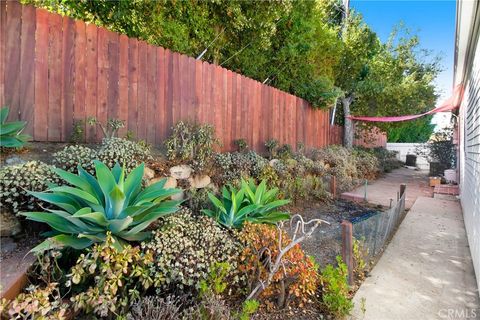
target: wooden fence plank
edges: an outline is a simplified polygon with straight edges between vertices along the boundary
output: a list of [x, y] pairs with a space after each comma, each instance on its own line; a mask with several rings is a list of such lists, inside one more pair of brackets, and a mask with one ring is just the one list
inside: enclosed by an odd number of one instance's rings
[[[98, 29], [98, 40], [97, 44], [98, 66], [97, 73], [98, 71], [97, 88], [97, 110], [96, 114], [97, 120], [105, 124], [108, 120], [107, 98], [108, 92], [108, 74], [109, 70], [108, 51], [108, 31], [104, 29]], [[103, 136], [102, 132], [97, 125], [96, 132], [96, 137], [97, 141], [101, 140]]]
[[155, 47], [148, 45], [147, 48], [147, 85], [146, 89], [147, 93], [147, 107], [145, 124], [146, 128], [146, 141], [154, 144], [156, 135], [155, 130], [155, 119], [157, 111], [156, 91], [157, 91], [156, 79], [157, 73], [157, 51]]
[[24, 131], [27, 134], [33, 134], [34, 120], [33, 122], [34, 112], [34, 93], [35, 65], [35, 39], [36, 17], [36, 9], [32, 6], [22, 6], [22, 20], [21, 39], [20, 44], [21, 48], [20, 67], [20, 118], [25, 121], [27, 121], [27, 125]]
[[0, 1], [0, 106], [4, 106], [5, 104], [5, 59], [5, 54], [6, 32], [6, 9], [7, 1]]
[[129, 66], [128, 71], [128, 80], [129, 84], [128, 99], [128, 115], [127, 128], [131, 132], [137, 137], [138, 102], [137, 104], [138, 90], [138, 41], [135, 39], [129, 39], [128, 58], [128, 62]]
[[[85, 112], [86, 118], [97, 116], [98, 94], [98, 88], [97, 84], [98, 76], [98, 28], [92, 24], [86, 26], [86, 37], [87, 41], [86, 54], [86, 81], [85, 85], [86, 89], [85, 102]], [[90, 142], [96, 141], [96, 126], [87, 125], [86, 130], [86, 140]]]
[[86, 62], [87, 47], [86, 26], [84, 22], [80, 21], [75, 21], [75, 39], [74, 46], [75, 66], [74, 77], [74, 107], [73, 114], [74, 122], [77, 122], [77, 125], [80, 125], [80, 121], [83, 121], [82, 129], [84, 130], [84, 135], [83, 137], [85, 140], [86, 126], [85, 122], [86, 118], [86, 80], [87, 60]]
[[147, 104], [147, 65], [147, 44], [143, 41], [139, 41], [138, 53], [139, 57], [139, 62], [138, 69], [139, 67], [138, 78], [138, 88], [137, 97], [138, 105], [137, 134], [138, 139], [146, 139]]
[[128, 118], [129, 92], [128, 74], [129, 70], [129, 48], [128, 37], [124, 35], [120, 35], [119, 40], [119, 73], [118, 96], [118, 103], [119, 109], [117, 115], [118, 119], [125, 121], [125, 127], [119, 130], [119, 136], [124, 136], [127, 131]]
[[19, 44], [19, 39], [21, 39], [21, 25], [22, 7], [18, 1], [11, 1], [7, 3], [7, 10], [6, 19], [7, 23], [6, 27], [5, 52], [5, 103], [10, 109], [9, 120], [16, 120], [20, 119], [20, 65], [21, 47]]
[[49, 16], [49, 57], [48, 92], [49, 96], [48, 100], [49, 104], [48, 109], [48, 137], [49, 141], [61, 141], [63, 128], [62, 105], [61, 89], [62, 87], [62, 65], [62, 17], [57, 15]]
[[156, 91], [157, 95], [156, 97], [157, 103], [157, 111], [155, 117], [156, 133], [155, 144], [160, 145], [166, 137], [167, 132], [166, 128], [165, 119], [166, 115], [165, 92], [165, 53], [163, 48], [159, 47], [157, 49], [157, 87]]
[[170, 134], [173, 121], [173, 81], [172, 77], [173, 71], [173, 56], [170, 50], [165, 49], [165, 69], [166, 71], [164, 75], [165, 77], [165, 90], [166, 100], [165, 104], [166, 108], [165, 124], [166, 130], [166, 135], [168, 136]]
[[194, 91], [195, 99], [194, 103], [196, 112], [195, 119], [196, 121], [200, 123], [201, 121], [201, 117], [204, 105], [203, 92], [203, 75], [204, 71], [203, 68], [203, 64], [201, 60], [195, 60], [195, 76]]
[[120, 70], [119, 61], [119, 34], [112, 32], [108, 32], [107, 37], [108, 41], [107, 46], [108, 54], [109, 60], [108, 58], [107, 81], [107, 119], [119, 119], [119, 68]]
[[171, 76], [173, 96], [172, 107], [172, 126], [181, 120], [181, 85], [180, 80], [181, 76], [180, 61], [180, 55], [176, 52], [172, 53], [173, 59], [173, 63], [172, 67], [173, 67]]
[[62, 57], [62, 77], [61, 81], [62, 99], [62, 108], [61, 106], [63, 123], [61, 141], [68, 141], [71, 135], [73, 124], [74, 98], [74, 81], [75, 77], [74, 70], [75, 60], [74, 53], [75, 31], [74, 27], [75, 25], [73, 20], [63, 16], [62, 26], [63, 24]]
[[48, 23], [49, 13], [45, 10], [37, 10], [36, 15], [36, 30], [35, 35], [36, 39], [35, 46], [35, 90], [35, 105], [34, 126], [33, 139], [40, 141], [48, 141], [48, 91], [48, 80], [49, 60], [48, 56], [49, 50], [49, 28]]

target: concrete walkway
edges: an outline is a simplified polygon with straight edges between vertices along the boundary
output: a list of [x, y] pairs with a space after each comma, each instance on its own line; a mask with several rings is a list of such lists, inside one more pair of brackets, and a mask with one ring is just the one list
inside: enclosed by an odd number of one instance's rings
[[[429, 187], [427, 172], [414, 170], [405, 168], [399, 168], [374, 181], [370, 182], [367, 188], [367, 201], [370, 203], [386, 206], [390, 206], [390, 199], [396, 200], [397, 194], [399, 190], [399, 185], [403, 183], [407, 184], [406, 208], [410, 209], [418, 196], [432, 197], [433, 193], [433, 188]], [[364, 186], [360, 186], [352, 192], [363, 197], [365, 190]]]
[[[462, 213], [458, 202], [424, 197], [418, 197], [408, 214], [372, 272], [357, 292], [354, 298], [355, 307], [351, 319], [383, 320], [450, 319], [480, 319], [479, 296], [465, 231]], [[407, 190], [407, 194], [413, 190], [411, 185]]]

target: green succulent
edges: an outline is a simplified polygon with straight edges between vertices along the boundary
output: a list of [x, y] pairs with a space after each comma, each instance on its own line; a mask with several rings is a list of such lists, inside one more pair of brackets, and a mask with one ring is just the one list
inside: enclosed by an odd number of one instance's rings
[[26, 121], [22, 121], [6, 122], [9, 112], [9, 107], [4, 107], [0, 109], [0, 146], [10, 148], [16, 148], [24, 146], [27, 141], [31, 139], [30, 135], [21, 134], [26, 125]]
[[228, 228], [241, 228], [245, 222], [274, 224], [279, 221], [289, 219], [289, 214], [276, 210], [280, 207], [290, 202], [289, 200], [281, 200], [277, 198], [278, 192], [277, 188], [267, 190], [266, 182], [262, 181], [257, 187], [252, 179], [248, 182], [242, 179], [241, 187], [238, 191], [234, 186], [223, 187], [222, 192], [222, 200], [220, 200], [211, 193], [208, 195], [215, 208], [214, 210], [207, 209], [201, 210], [204, 214], [215, 219], [220, 224]]
[[59, 169], [54, 169], [59, 176], [72, 186], [52, 186], [45, 192], [28, 192], [39, 199], [48, 202], [62, 209], [49, 209], [45, 212], [25, 212], [19, 213], [34, 221], [47, 223], [53, 228], [52, 236], [31, 250], [36, 252], [54, 248], [61, 248], [67, 246], [77, 249], [83, 249], [97, 242], [104, 242], [109, 230], [119, 248], [123, 246], [124, 241], [142, 241], [149, 236], [151, 232], [144, 231], [149, 225], [160, 217], [176, 212], [180, 202], [166, 199], [180, 191], [176, 189], [164, 189], [166, 178], [142, 190], [142, 178], [144, 170], [143, 164], [136, 168], [126, 177], [125, 169], [117, 163], [112, 170], [100, 161], [94, 161], [96, 178], [78, 166], [78, 175]]

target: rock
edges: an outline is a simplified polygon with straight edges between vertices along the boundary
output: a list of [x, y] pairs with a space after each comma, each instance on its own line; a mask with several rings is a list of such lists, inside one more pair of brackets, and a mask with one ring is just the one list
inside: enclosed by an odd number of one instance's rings
[[278, 159], [273, 159], [269, 161], [269, 165], [272, 167], [274, 167], [276, 163], [280, 162], [280, 160]]
[[13, 213], [3, 210], [1, 210], [0, 213], [0, 236], [3, 237], [7, 237], [14, 236], [20, 233], [21, 231], [21, 227], [20, 223], [18, 219]]
[[185, 199], [185, 194], [183, 190], [171, 196], [171, 199], [175, 201], [181, 201]]
[[187, 179], [190, 177], [193, 170], [190, 166], [186, 165], [178, 165], [180, 166], [175, 166], [171, 168], [170, 169], [170, 173], [173, 178], [178, 179]]
[[144, 171], [143, 178], [148, 181], [149, 180], [153, 179], [155, 175], [155, 174], [154, 170], [151, 169], [147, 167], [145, 167]]
[[149, 186], [160, 181], [161, 180], [166, 178], [167, 180], [164, 186], [165, 189], [176, 188], [177, 186], [177, 181], [175, 178], [169, 177], [156, 177], [158, 178], [154, 178], [149, 181], [148, 180], [147, 186]]
[[9, 156], [5, 161], [6, 165], [17, 165], [22, 164], [27, 162], [23, 159], [17, 156]]
[[207, 187], [211, 182], [211, 178], [207, 175], [199, 175], [191, 177], [190, 176], [189, 180], [191, 188], [193, 188], [198, 189]]

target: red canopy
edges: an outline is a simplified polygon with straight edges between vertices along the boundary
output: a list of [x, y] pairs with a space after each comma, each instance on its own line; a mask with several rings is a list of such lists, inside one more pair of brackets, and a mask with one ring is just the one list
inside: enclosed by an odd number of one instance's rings
[[444, 101], [437, 107], [427, 112], [421, 114], [413, 115], [395, 116], [379, 117], [357, 116], [348, 116], [347, 118], [354, 120], [374, 122], [396, 122], [410, 120], [418, 118], [427, 115], [440, 112], [447, 112], [459, 108], [463, 94], [463, 85], [457, 85], [454, 89], [453, 93], [450, 98]]

